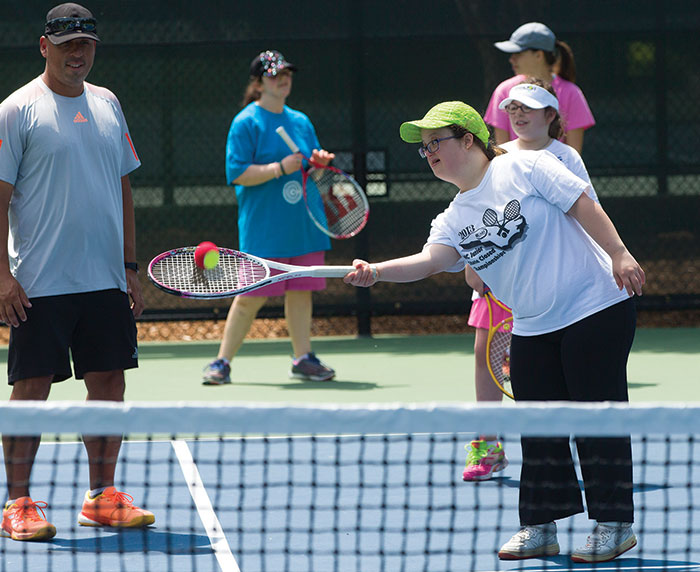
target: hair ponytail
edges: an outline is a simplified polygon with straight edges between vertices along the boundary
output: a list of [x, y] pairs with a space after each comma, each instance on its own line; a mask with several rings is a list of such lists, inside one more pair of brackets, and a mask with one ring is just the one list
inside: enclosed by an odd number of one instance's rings
[[242, 101], [241, 103], [242, 107], [245, 107], [252, 102], [260, 99], [261, 95], [261, 79], [257, 77], [251, 77], [250, 80], [245, 89]]
[[555, 59], [549, 65], [557, 65], [558, 70], [556, 72], [558, 76], [573, 83], [576, 83], [576, 67], [573, 52], [570, 46], [565, 42], [556, 39], [555, 46]]

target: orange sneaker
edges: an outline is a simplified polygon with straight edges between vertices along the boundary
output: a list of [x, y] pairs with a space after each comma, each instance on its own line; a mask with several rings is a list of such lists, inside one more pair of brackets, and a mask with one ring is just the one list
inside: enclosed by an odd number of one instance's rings
[[6, 504], [3, 510], [2, 529], [1, 535], [20, 541], [35, 540], [47, 540], [55, 536], [56, 532], [55, 526], [47, 521], [42, 509], [47, 507], [47, 503], [42, 501], [34, 502], [29, 496], [17, 498], [10, 504]]
[[150, 512], [133, 505], [133, 497], [125, 493], [117, 491], [114, 486], [110, 486], [94, 498], [90, 498], [89, 492], [86, 493], [81, 512], [78, 519], [79, 524], [85, 526], [106, 526], [131, 528], [147, 526], [155, 522], [155, 516]]

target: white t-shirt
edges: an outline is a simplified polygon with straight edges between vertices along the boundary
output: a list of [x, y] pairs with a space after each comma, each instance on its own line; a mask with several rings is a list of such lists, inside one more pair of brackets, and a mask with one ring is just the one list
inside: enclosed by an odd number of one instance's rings
[[[586, 182], [590, 185], [587, 194], [597, 202], [600, 202], [591, 183], [590, 178], [584, 163], [579, 153], [571, 146], [558, 140], [553, 139], [549, 145], [543, 149], [550, 152], [558, 159], [574, 174]], [[520, 152], [517, 139], [515, 139], [499, 145], [502, 148], [510, 153]]]
[[[590, 178], [584, 163], [578, 152], [572, 147], [558, 140], [553, 139], [551, 143], [543, 149], [550, 152], [566, 166], [570, 171], [588, 184], [586, 192], [592, 199], [599, 203], [598, 197], [591, 183]], [[518, 146], [517, 139], [498, 145], [509, 153], [516, 153], [521, 151]], [[478, 292], [473, 291], [472, 300], [476, 300], [479, 296]]]
[[18, 90], [0, 104], [0, 179], [14, 186], [9, 211], [10, 233], [8, 244], [11, 271], [30, 298], [117, 288], [126, 291], [121, 177], [131, 172], [140, 165], [118, 100], [109, 90], [86, 83], [83, 94], [78, 97], [65, 97], [52, 92], [39, 77]]
[[567, 212], [589, 185], [574, 175], [548, 151], [522, 151], [498, 156], [492, 160], [483, 179], [476, 188], [457, 195], [445, 211], [433, 220], [427, 244], [442, 244], [454, 247], [463, 259], [448, 271], [461, 272], [468, 263], [489, 286], [497, 298], [513, 309], [515, 334], [527, 336], [542, 334], [560, 329], [627, 298], [627, 291], [618, 289], [612, 274], [610, 258], [602, 249]]

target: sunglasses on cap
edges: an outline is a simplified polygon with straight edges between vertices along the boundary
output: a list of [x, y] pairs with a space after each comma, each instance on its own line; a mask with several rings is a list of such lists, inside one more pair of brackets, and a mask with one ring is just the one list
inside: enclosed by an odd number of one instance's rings
[[69, 33], [72, 32], [81, 32], [96, 33], [97, 27], [97, 23], [95, 19], [91, 18], [76, 18], [65, 17], [61, 18], [57, 18], [46, 22], [45, 29], [45, 35]]

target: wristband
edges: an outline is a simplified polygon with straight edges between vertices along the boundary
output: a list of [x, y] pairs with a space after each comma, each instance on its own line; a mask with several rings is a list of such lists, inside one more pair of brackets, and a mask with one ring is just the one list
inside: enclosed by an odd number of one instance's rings
[[370, 269], [372, 273], [372, 277], [374, 282], [376, 282], [378, 281], [379, 273], [378, 268], [375, 266], [377, 265], [370, 265]]
[[138, 273], [138, 264], [135, 262], [125, 262], [124, 265], [125, 269], [134, 271], [134, 272]]
[[281, 161], [277, 164], [279, 164], [282, 175], [286, 176], [287, 174], [284, 169], [282, 162]]

